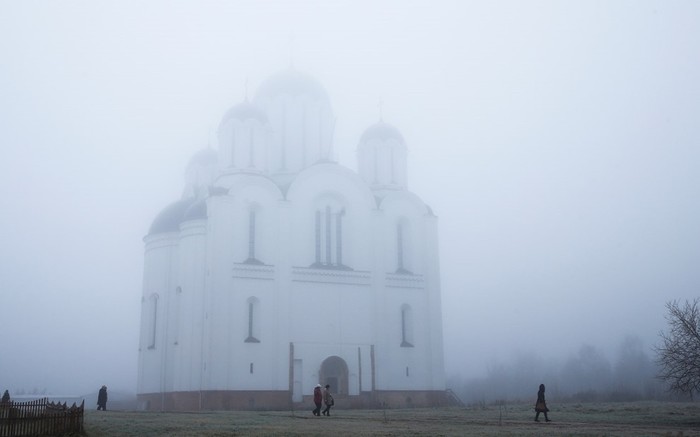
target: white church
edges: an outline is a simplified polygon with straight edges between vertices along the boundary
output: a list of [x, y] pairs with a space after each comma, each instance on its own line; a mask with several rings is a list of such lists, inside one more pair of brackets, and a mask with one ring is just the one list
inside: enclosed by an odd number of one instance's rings
[[328, 95], [318, 80], [291, 68], [264, 81], [252, 101], [244, 101], [225, 112], [218, 129], [218, 151], [208, 148], [197, 153], [186, 168], [184, 195], [157, 215], [144, 239], [145, 250], [137, 392], [141, 407], [150, 410], [312, 409], [313, 387], [329, 384], [338, 408], [437, 406], [447, 404], [444, 375], [437, 219], [428, 206], [407, 188], [407, 146], [398, 129], [379, 121], [357, 136], [358, 172], [333, 161], [334, 116]]

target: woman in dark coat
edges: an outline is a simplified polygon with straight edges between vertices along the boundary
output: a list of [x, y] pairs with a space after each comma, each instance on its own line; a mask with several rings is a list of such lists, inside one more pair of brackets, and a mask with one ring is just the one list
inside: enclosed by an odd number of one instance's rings
[[544, 416], [547, 423], [551, 421], [548, 417], [547, 412], [549, 411], [546, 405], [545, 396], [545, 388], [544, 384], [540, 384], [539, 389], [537, 396], [536, 406], [535, 407], [536, 415], [534, 420], [538, 422], [539, 414], [544, 412]]
[[107, 388], [104, 384], [99, 391], [98, 396], [97, 404], [98, 406], [97, 410], [101, 410], [106, 411], [107, 395]]

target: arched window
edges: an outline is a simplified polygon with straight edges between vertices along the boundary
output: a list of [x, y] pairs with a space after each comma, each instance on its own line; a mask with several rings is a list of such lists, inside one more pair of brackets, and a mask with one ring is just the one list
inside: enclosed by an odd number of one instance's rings
[[413, 340], [413, 316], [411, 308], [409, 305], [404, 304], [401, 308], [401, 347], [414, 347]]
[[350, 269], [343, 264], [343, 220], [345, 216], [345, 210], [342, 206], [327, 204], [315, 210], [315, 260], [311, 267], [319, 268]]
[[150, 317], [148, 349], [155, 349], [156, 345], [157, 324], [158, 304], [159, 297], [157, 293], [152, 293], [149, 299], [149, 311]]
[[248, 320], [247, 329], [247, 336], [245, 340], [246, 343], [260, 343], [260, 304], [258, 299], [254, 297], [250, 297], [247, 301], [247, 322]]
[[396, 224], [396, 260], [397, 266], [396, 273], [401, 274], [412, 274], [410, 267], [410, 239], [409, 226], [407, 220], [403, 219]]

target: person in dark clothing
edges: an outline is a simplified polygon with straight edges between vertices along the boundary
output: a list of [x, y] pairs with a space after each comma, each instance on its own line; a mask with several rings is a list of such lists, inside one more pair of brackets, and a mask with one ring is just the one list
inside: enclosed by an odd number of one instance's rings
[[106, 411], [106, 405], [108, 397], [107, 394], [107, 388], [104, 384], [100, 389], [98, 395], [97, 406], [98, 404], [97, 411], [101, 410]]
[[3, 394], [1, 402], [4, 403], [10, 402], [10, 395], [8, 390], [5, 390], [4, 394]]
[[539, 423], [539, 417], [540, 413], [544, 413], [545, 421], [548, 422], [552, 421], [548, 417], [547, 412], [549, 411], [546, 405], [545, 396], [545, 388], [544, 384], [540, 384], [535, 407], [536, 415], [534, 420]]
[[321, 407], [322, 405], [322, 401], [323, 397], [320, 384], [317, 384], [315, 388], [314, 387], [313, 398], [314, 402], [316, 406], [316, 408], [311, 412], [316, 416], [320, 416]]
[[334, 404], [334, 400], [331, 394], [329, 389], [330, 385], [327, 384], [323, 392], [323, 400], [326, 407], [323, 411], [322, 414], [326, 416], [330, 416], [330, 409]]

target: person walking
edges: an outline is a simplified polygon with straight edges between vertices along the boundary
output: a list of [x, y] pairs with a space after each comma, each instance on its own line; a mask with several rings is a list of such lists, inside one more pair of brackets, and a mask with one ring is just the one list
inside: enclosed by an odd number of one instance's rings
[[316, 406], [316, 408], [311, 412], [316, 416], [320, 416], [321, 407], [322, 405], [322, 401], [323, 397], [320, 384], [317, 384], [315, 388], [314, 387], [313, 398], [314, 402]]
[[101, 410], [106, 411], [106, 405], [108, 397], [107, 394], [107, 388], [104, 384], [100, 389], [98, 394], [97, 405], [98, 405], [97, 410]]
[[330, 416], [330, 409], [334, 404], [334, 400], [331, 394], [330, 393], [330, 385], [327, 384], [323, 392], [323, 400], [326, 407], [323, 411], [322, 413], [326, 416]]
[[545, 421], [549, 422], [551, 421], [548, 417], [547, 412], [549, 411], [546, 404], [545, 397], [545, 384], [540, 384], [535, 407], [536, 415], [534, 421], [539, 422], [539, 417], [540, 413], [544, 413]]

